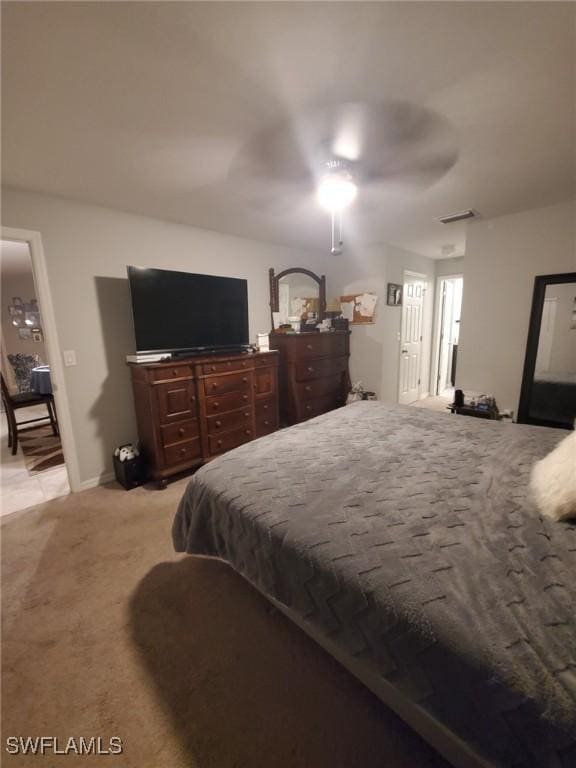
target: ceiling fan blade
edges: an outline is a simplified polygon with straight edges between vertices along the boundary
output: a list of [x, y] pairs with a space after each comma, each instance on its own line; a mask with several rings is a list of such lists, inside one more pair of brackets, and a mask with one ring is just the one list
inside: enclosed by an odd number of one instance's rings
[[302, 185], [303, 189], [312, 190], [321, 176], [326, 172], [326, 163], [331, 160], [343, 160], [358, 184], [402, 177], [405, 183], [428, 186], [450, 169], [458, 157], [457, 133], [446, 118], [426, 107], [399, 101], [377, 103], [353, 102], [315, 107], [266, 129], [242, 147], [230, 168], [229, 178], [246, 183], [258, 180], [281, 185]]

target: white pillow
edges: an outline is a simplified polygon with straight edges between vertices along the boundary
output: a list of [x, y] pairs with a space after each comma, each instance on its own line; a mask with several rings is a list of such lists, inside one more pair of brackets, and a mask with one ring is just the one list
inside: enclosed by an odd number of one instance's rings
[[557, 445], [555, 449], [544, 458], [534, 465], [532, 472], [530, 485], [541, 513], [557, 521], [576, 516], [576, 431], [573, 431]]

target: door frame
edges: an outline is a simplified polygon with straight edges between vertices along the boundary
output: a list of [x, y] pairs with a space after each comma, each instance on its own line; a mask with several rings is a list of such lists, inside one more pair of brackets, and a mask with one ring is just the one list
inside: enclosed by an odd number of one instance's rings
[[[421, 399], [424, 379], [429, 379], [429, 374], [425, 377], [422, 370], [422, 364], [424, 357], [423, 353], [427, 341], [425, 331], [425, 309], [427, 305], [428, 287], [429, 289], [430, 279], [428, 275], [410, 270], [403, 270], [402, 295], [402, 299], [404, 302], [404, 287], [406, 283], [410, 278], [418, 280], [424, 283], [422, 307], [422, 334], [421, 351], [418, 393], [417, 401]], [[398, 341], [398, 362], [397, 366], [398, 370], [397, 381], [397, 402], [400, 402], [402, 350], [403, 324], [404, 314], [402, 310], [400, 321], [400, 329]]]
[[430, 374], [430, 392], [433, 397], [438, 396], [437, 390], [438, 380], [438, 370], [440, 362], [440, 338], [442, 318], [441, 285], [444, 280], [464, 279], [463, 273], [436, 276], [436, 286], [435, 290], [433, 326], [431, 363]]
[[51, 377], [63, 453], [71, 491], [76, 492], [81, 490], [80, 474], [65, 379], [62, 353], [59, 340], [41, 233], [38, 231], [6, 226], [0, 226], [0, 239], [27, 243], [30, 254], [35, 287], [37, 292], [44, 334], [44, 339], [51, 369]]

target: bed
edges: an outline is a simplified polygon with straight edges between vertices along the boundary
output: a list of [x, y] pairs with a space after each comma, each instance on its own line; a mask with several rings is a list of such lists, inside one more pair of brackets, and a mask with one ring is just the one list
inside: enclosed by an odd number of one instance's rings
[[576, 418], [576, 373], [566, 372], [562, 373], [544, 372], [536, 371], [532, 385], [529, 412], [531, 417], [546, 421], [553, 422], [563, 426], [571, 426]]
[[481, 420], [364, 400], [238, 448], [202, 468], [190, 482], [174, 519], [173, 537], [176, 550], [222, 558], [310, 634], [459, 768], [486, 766], [566, 768], [576, 766], [576, 525], [542, 520], [530, 499], [527, 486], [532, 463], [549, 452], [566, 433], [561, 430]]

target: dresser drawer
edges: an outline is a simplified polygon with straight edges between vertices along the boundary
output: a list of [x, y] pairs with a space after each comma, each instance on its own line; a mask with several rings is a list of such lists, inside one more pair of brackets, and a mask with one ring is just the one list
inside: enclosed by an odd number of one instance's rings
[[253, 439], [255, 434], [250, 427], [243, 427], [227, 432], [218, 435], [209, 435], [210, 454], [214, 455], [229, 450]]
[[333, 393], [339, 393], [342, 389], [342, 374], [321, 378], [296, 384], [297, 397], [299, 401], [303, 401], [312, 399]]
[[189, 379], [193, 377], [193, 369], [191, 365], [183, 365], [169, 365], [158, 368], [151, 369], [150, 373], [152, 380], [156, 382], [163, 381], [171, 381], [177, 379]]
[[268, 405], [266, 409], [262, 407], [256, 409], [256, 432], [257, 438], [275, 431], [278, 427], [278, 422], [276, 408], [269, 404], [264, 403], [262, 406]]
[[266, 367], [264, 368], [258, 368], [254, 373], [254, 387], [256, 397], [270, 396], [276, 393], [277, 373], [277, 369], [274, 367]]
[[165, 382], [154, 385], [153, 389], [156, 396], [159, 424], [164, 425], [176, 422], [182, 422], [196, 417], [197, 411], [195, 384], [193, 380], [178, 379], [171, 382]]
[[204, 374], [209, 375], [215, 373], [239, 372], [253, 367], [253, 361], [248, 358], [238, 360], [233, 360], [204, 364], [202, 368]]
[[276, 398], [272, 398], [264, 400], [256, 401], [255, 406], [255, 412], [256, 418], [268, 414], [275, 413], [277, 409], [276, 402]]
[[199, 429], [197, 419], [192, 419], [182, 422], [176, 423], [161, 427], [162, 439], [162, 443], [164, 447], [177, 443], [186, 441], [199, 436]]
[[204, 380], [204, 391], [207, 396], [219, 395], [231, 392], [246, 392], [250, 390], [252, 383], [252, 371], [244, 373], [233, 373], [228, 375], [224, 375], [209, 377]]
[[347, 353], [348, 338], [344, 336], [337, 336], [327, 333], [321, 334], [317, 334], [303, 335], [299, 337], [297, 343], [294, 348], [295, 355], [300, 359], [304, 359], [322, 357], [338, 357]]
[[343, 405], [342, 399], [333, 393], [329, 395], [311, 400], [305, 401], [298, 404], [298, 410], [300, 419], [304, 420], [316, 416]]
[[265, 353], [257, 355], [253, 359], [255, 367], [264, 367], [269, 366], [278, 367], [278, 360], [279, 356], [277, 352], [273, 352], [271, 353]]
[[251, 404], [251, 394], [247, 392], [236, 392], [234, 393], [224, 394], [221, 396], [207, 397], [205, 402], [206, 412], [208, 416], [234, 410]]
[[215, 416], [210, 416], [207, 420], [209, 434], [216, 434], [232, 430], [239, 427], [250, 428], [252, 419], [252, 410], [249, 407]]
[[345, 371], [348, 363], [348, 359], [346, 355], [345, 357], [335, 358], [312, 359], [304, 363], [297, 364], [295, 367], [295, 379], [299, 382], [317, 379], [331, 376]]
[[183, 464], [195, 459], [200, 458], [201, 454], [201, 447], [200, 438], [195, 439], [165, 447], [164, 448], [164, 455], [165, 461], [168, 466]]

